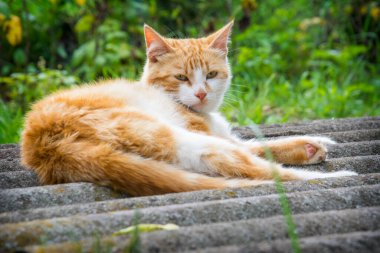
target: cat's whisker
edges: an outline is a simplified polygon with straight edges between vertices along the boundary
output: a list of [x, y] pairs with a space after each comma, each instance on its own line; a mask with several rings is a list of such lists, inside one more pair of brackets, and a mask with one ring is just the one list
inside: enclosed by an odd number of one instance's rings
[[231, 87], [238, 86], [242, 87], [242, 86], [246, 87], [247, 85], [244, 83], [233, 82], [235, 83], [231, 84]]
[[236, 92], [234, 91], [241, 92], [247, 92], [247, 90], [249, 90], [244, 87], [232, 87], [234, 88], [230, 88], [229, 91], [230, 92]]
[[234, 48], [236, 49], [229, 50], [228, 53], [230, 56], [233, 55], [235, 55], [240, 52], [240, 48]]
[[236, 101], [224, 100], [224, 102], [229, 103], [227, 104], [233, 105], [238, 103], [238, 101]]
[[240, 101], [232, 100], [225, 99], [224, 101], [229, 102], [227, 103], [233, 104], [237, 103]]
[[244, 94], [246, 92], [240, 91], [235, 90], [237, 91], [234, 90], [232, 90], [228, 92], [224, 95], [226, 96], [230, 96], [235, 97], [236, 95], [236, 93], [240, 93]]
[[238, 87], [242, 87], [247, 88], [247, 85], [243, 84], [232, 84], [230, 88]]
[[228, 92], [230, 93], [226, 93], [225, 96], [226, 97], [237, 97], [237, 95], [233, 92]]
[[245, 94], [246, 92], [239, 90], [231, 90], [226, 94], [230, 94], [237, 93]]
[[233, 106], [233, 104], [227, 101], [223, 101], [222, 107], [223, 106], [229, 105], [227, 106]]
[[228, 93], [224, 95], [225, 98], [228, 97], [226, 98], [231, 97], [236, 98], [236, 94], [230, 93]]
[[234, 48], [229, 50], [229, 52], [233, 52], [238, 51], [241, 49], [237, 47]]

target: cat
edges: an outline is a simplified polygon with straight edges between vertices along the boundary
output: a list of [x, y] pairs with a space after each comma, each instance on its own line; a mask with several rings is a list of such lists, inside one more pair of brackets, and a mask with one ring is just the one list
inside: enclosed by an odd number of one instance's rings
[[37, 173], [42, 184], [55, 184], [73, 182], [90, 182], [124, 192], [132, 196], [138, 196], [209, 189], [217, 189], [265, 184], [273, 182], [274, 170], [283, 181], [356, 175], [356, 173], [349, 171], [326, 173], [289, 168], [265, 160], [265, 146], [271, 151], [276, 162], [284, 164], [297, 165], [314, 164], [326, 160], [326, 144], [333, 143], [330, 138], [306, 136], [291, 137], [263, 142], [244, 141], [232, 135], [229, 124], [217, 111], [230, 84], [232, 76], [227, 56], [229, 37], [233, 23], [232, 21], [218, 31], [204, 38], [192, 39], [177, 39], [165, 38], [145, 24], [144, 30], [147, 53], [147, 61], [140, 81], [133, 82], [121, 79], [101, 81], [95, 84], [79, 86], [50, 95], [33, 105], [32, 110], [27, 114], [21, 141], [22, 163]]

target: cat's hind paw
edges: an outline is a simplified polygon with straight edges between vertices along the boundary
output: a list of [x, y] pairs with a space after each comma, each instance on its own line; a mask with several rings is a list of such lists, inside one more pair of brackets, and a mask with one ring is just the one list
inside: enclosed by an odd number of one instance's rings
[[337, 143], [330, 138], [324, 137], [305, 136], [301, 139], [305, 142], [304, 147], [307, 159], [307, 160], [304, 161], [304, 164], [314, 164], [319, 163], [326, 160], [327, 156], [327, 149], [326, 145], [331, 145]]

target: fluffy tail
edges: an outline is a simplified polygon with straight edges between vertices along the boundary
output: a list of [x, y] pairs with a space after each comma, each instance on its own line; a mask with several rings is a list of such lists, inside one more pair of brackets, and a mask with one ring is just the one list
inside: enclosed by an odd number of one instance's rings
[[[36, 150], [36, 147], [29, 149], [23, 146], [23, 163], [27, 166], [36, 171], [40, 179], [42, 184], [49, 184], [75, 182], [90, 182], [105, 186], [109, 186], [116, 190], [125, 192], [133, 196], [149, 195], [209, 189], [217, 189], [231, 187], [238, 187], [256, 185], [270, 182], [270, 181], [238, 179], [229, 179], [221, 177], [211, 177], [200, 174], [188, 172], [164, 162], [144, 158], [138, 155], [115, 150], [110, 145], [102, 143], [93, 143], [75, 140], [77, 141], [64, 144], [56, 145], [53, 152], [51, 148], [47, 155], [31, 153], [27, 150]], [[65, 140], [69, 142], [69, 138]]]

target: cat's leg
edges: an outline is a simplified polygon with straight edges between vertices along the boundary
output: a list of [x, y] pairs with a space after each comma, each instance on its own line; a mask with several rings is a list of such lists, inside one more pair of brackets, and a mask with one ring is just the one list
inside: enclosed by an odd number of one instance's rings
[[292, 137], [287, 137], [274, 140], [262, 141], [252, 141], [244, 142], [244, 144], [248, 146], [252, 153], [256, 154], [261, 157], [266, 157], [266, 151], [269, 151], [273, 157], [275, 161], [285, 164], [294, 165], [299, 165], [314, 164], [319, 163], [325, 160], [327, 156], [327, 144], [335, 144], [335, 142], [330, 139], [326, 137], [306, 136], [296, 136]]
[[[292, 137], [287, 137], [274, 140], [262, 141], [244, 141], [237, 139], [232, 140], [239, 145], [244, 145], [254, 154], [260, 157], [267, 158], [271, 158], [275, 161], [283, 164], [294, 165], [307, 165], [319, 163], [325, 160], [327, 156], [327, 144], [335, 144], [335, 142], [329, 138], [325, 137], [311, 136], [296, 136]], [[330, 173], [313, 172], [297, 169], [297, 174], [306, 179], [316, 177], [320, 178], [329, 177], [350, 176], [357, 175], [357, 172], [347, 171], [341, 171]]]
[[225, 139], [229, 140], [237, 145], [248, 147], [252, 153], [261, 157], [266, 158], [266, 149], [270, 152], [276, 162], [292, 165], [302, 165], [319, 163], [325, 160], [327, 156], [327, 149], [326, 144], [334, 144], [335, 142], [328, 138], [324, 137], [299, 136], [295, 137], [288, 137], [275, 140], [263, 141], [244, 141], [231, 134], [229, 123], [225, 120], [223, 116], [218, 113], [210, 113], [208, 116], [208, 120], [213, 134]]
[[298, 169], [288, 168], [283, 168], [281, 165], [273, 163], [252, 154], [247, 147], [237, 145], [227, 140], [215, 137], [198, 134], [181, 129], [172, 130], [175, 135], [177, 142], [177, 157], [179, 166], [187, 170], [194, 171], [199, 173], [215, 175], [222, 175], [228, 177], [240, 177], [267, 180], [274, 178], [275, 173], [279, 176], [281, 180], [287, 181], [291, 180], [333, 177], [355, 175], [355, 173], [347, 171], [343, 171], [331, 173], [316, 172]]

